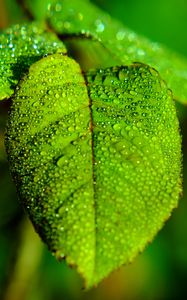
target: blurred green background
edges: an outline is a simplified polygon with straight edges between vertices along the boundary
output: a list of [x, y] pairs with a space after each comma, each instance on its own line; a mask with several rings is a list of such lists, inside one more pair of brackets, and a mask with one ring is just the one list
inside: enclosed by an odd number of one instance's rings
[[[16, 196], [15, 188], [10, 179], [3, 141], [9, 103], [3, 102], [0, 105], [0, 299], [9, 300], [73, 300], [77, 299], [90, 300], [161, 300], [184, 299], [187, 294], [187, 169], [187, 146], [186, 142], [187, 108], [177, 104], [177, 109], [180, 121], [183, 138], [184, 168], [184, 194], [180, 201], [179, 206], [173, 213], [170, 219], [155, 239], [139, 257], [130, 265], [123, 267], [101, 283], [98, 287], [87, 292], [82, 290], [82, 282], [77, 274], [63, 263], [58, 263], [51, 255], [35, 233], [24, 214]], [[155, 1], [143, 0], [107, 0], [95, 0], [94, 2], [115, 17], [121, 20], [124, 24], [137, 32], [146, 36], [155, 41], [163, 43], [187, 57], [187, 0], [159, 0]], [[2, 28], [25, 19], [23, 12], [19, 9], [14, 0], [0, 0], [0, 27]]]

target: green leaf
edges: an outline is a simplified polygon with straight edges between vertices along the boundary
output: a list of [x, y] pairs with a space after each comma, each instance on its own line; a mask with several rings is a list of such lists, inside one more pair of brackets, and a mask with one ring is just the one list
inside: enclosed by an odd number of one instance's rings
[[15, 87], [21, 78], [28, 70], [29, 66], [38, 60], [45, 55], [54, 53], [59, 52], [66, 52], [65, 46], [63, 44], [53, 33], [47, 32], [37, 23], [30, 23], [32, 24], [19, 25], [15, 25], [7, 29], [0, 34], [0, 100], [10, 97], [14, 92]]
[[[148, 64], [158, 70], [162, 77], [173, 91], [175, 99], [183, 103], [187, 103], [187, 59], [169, 50], [163, 46], [157, 43], [154, 43], [132, 31], [119, 22], [113, 19], [107, 14], [92, 4], [87, 1], [77, 0], [64, 0], [62, 1], [53, 1], [52, 5], [49, 7], [48, 20], [52, 28], [58, 33], [71, 36], [72, 35], [85, 37], [100, 41], [102, 43], [106, 50], [110, 52], [112, 59], [116, 58], [116, 64], [130, 64], [133, 62], [140, 62]], [[111, 66], [111, 62], [109, 60], [109, 66]]]
[[86, 287], [90, 287], [98, 283], [112, 271], [123, 264], [131, 261], [152, 239], [176, 206], [181, 190], [181, 142], [177, 117], [171, 92], [154, 69], [142, 64], [91, 71], [86, 75], [87, 86], [77, 63], [66, 56], [56, 54], [42, 59], [31, 66], [29, 73], [21, 83], [13, 100], [7, 131], [6, 146], [12, 173], [21, 199], [36, 229], [58, 259], [65, 256], [68, 264], [75, 265], [84, 278]]
[[40, 1], [36, 0], [26, 0], [22, 1], [26, 9], [30, 9], [28, 10], [31, 11], [34, 18], [38, 20], [44, 20], [46, 15], [46, 12], [49, 6], [50, 5], [55, 1], [53, 0], [44, 0]]
[[[35, 19], [44, 20], [45, 20], [47, 11], [53, 4], [55, 5], [55, 9], [58, 11], [59, 8], [61, 8], [63, 3], [59, 1], [58, 2], [55, 0], [45, 0], [41, 1], [37, 0], [22, 0], [23, 5], [27, 8], [34, 17]], [[80, 4], [81, 3], [87, 1], [87, 2], [90, 0], [78, 0]], [[71, 3], [70, 4], [71, 6]]]

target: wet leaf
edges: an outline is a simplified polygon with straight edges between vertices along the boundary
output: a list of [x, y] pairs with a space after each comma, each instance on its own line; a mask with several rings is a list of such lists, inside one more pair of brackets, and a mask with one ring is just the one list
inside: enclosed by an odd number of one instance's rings
[[35, 23], [29, 23], [31, 24], [19, 25], [15, 25], [1, 32], [0, 37], [0, 100], [10, 97], [14, 92], [15, 87], [23, 75], [27, 72], [30, 65], [45, 55], [50, 53], [50, 54], [58, 52], [66, 52], [65, 48], [62, 42], [52, 33], [46, 32], [39, 24]]
[[16, 183], [19, 195], [37, 231], [58, 259], [65, 257], [68, 264], [75, 265], [85, 280], [86, 287], [90, 287], [98, 283], [111, 272], [123, 264], [129, 262], [150, 242], [177, 205], [181, 186], [181, 142], [177, 117], [171, 92], [155, 70], [143, 64], [138, 64], [91, 71], [86, 74], [87, 86], [77, 62], [66, 56], [56, 54], [42, 59], [31, 66], [29, 73], [21, 83], [14, 98], [7, 129], [6, 146], [12, 174]]
[[[119, 22], [114, 20], [107, 14], [89, 2], [82, 0], [72, 0], [71, 2], [67, 0], [53, 2], [49, 7], [48, 20], [52, 28], [59, 34], [72, 36], [70, 35], [86, 37], [91, 39], [100, 41], [107, 51], [111, 53], [112, 60], [116, 57], [116, 64], [130, 64], [133, 62], [140, 62], [148, 64], [158, 70], [162, 77], [173, 91], [175, 99], [183, 103], [187, 103], [187, 59], [169, 50], [163, 46], [157, 43], [154, 43], [132, 31]], [[111, 66], [111, 60], [107, 63]]]

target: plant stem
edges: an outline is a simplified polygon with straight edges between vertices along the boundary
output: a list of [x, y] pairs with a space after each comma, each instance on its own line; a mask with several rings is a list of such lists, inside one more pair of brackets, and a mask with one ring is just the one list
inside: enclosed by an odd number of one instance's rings
[[16, 262], [14, 268], [10, 277], [10, 280], [5, 293], [4, 300], [21, 300], [26, 299], [30, 289], [31, 284], [35, 277], [37, 272], [38, 266], [40, 262], [42, 253], [42, 244], [38, 236], [34, 231], [33, 227], [28, 219], [24, 219], [22, 226], [21, 239], [20, 246], [18, 250], [18, 254]]

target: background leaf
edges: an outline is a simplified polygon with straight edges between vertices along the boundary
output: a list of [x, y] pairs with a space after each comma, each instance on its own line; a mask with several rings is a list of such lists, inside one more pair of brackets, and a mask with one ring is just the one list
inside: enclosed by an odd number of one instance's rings
[[160, 42], [165, 44], [170, 48], [186, 56], [187, 50], [187, 41], [185, 37], [186, 35], [187, 20], [186, 16], [187, 8], [187, 3], [183, 1], [178, 2], [178, 0], [164, 0], [166, 1], [159, 0], [155, 2], [146, 0], [138, 1], [140, 0], [132, 0], [134, 1], [127, 0], [125, 1], [117, 0], [114, 2], [106, 0], [91, 0], [105, 11], [109, 13], [112, 17], [116, 18], [121, 21], [136, 32], [142, 34], [147, 37], [154, 41]]
[[64, 44], [52, 33], [48, 32], [37, 23], [29, 23], [31, 24], [19, 25], [15, 25], [3, 31], [0, 35], [0, 100], [10, 97], [13, 93], [16, 85], [23, 75], [27, 72], [30, 65], [39, 59], [43, 56], [50, 53], [61, 52], [65, 53], [66, 51]]
[[181, 191], [181, 141], [178, 129], [178, 123], [171, 93], [154, 69], [142, 64], [137, 64], [127, 67], [115, 67], [104, 70], [90, 71], [86, 76], [88, 82], [89, 100], [84, 80], [79, 67], [71, 58], [57, 54], [45, 58], [32, 65], [29, 74], [22, 82], [14, 99], [7, 132], [7, 149], [12, 173], [17, 184], [19, 194], [38, 232], [58, 258], [65, 256], [68, 263], [75, 265], [85, 279], [88, 288], [100, 281], [116, 268], [132, 260], [154, 236], [169, 216], [173, 208], [177, 206], [178, 198]]
[[[100, 41], [106, 50], [110, 52], [112, 58], [116, 58], [116, 64], [129, 64], [133, 62], [142, 62], [150, 65], [159, 71], [163, 79], [167, 81], [168, 85], [172, 90], [176, 99], [186, 104], [187, 100], [187, 60], [183, 57], [171, 51], [157, 43], [154, 43], [132, 31], [119, 22], [114, 20], [107, 14], [92, 4], [87, 1], [79, 0], [72, 0], [71, 3], [67, 0], [53, 2], [49, 7], [48, 20], [52, 28], [58, 33], [63, 35], [88, 37]], [[107, 64], [111, 66], [112, 61], [110, 59]]]

